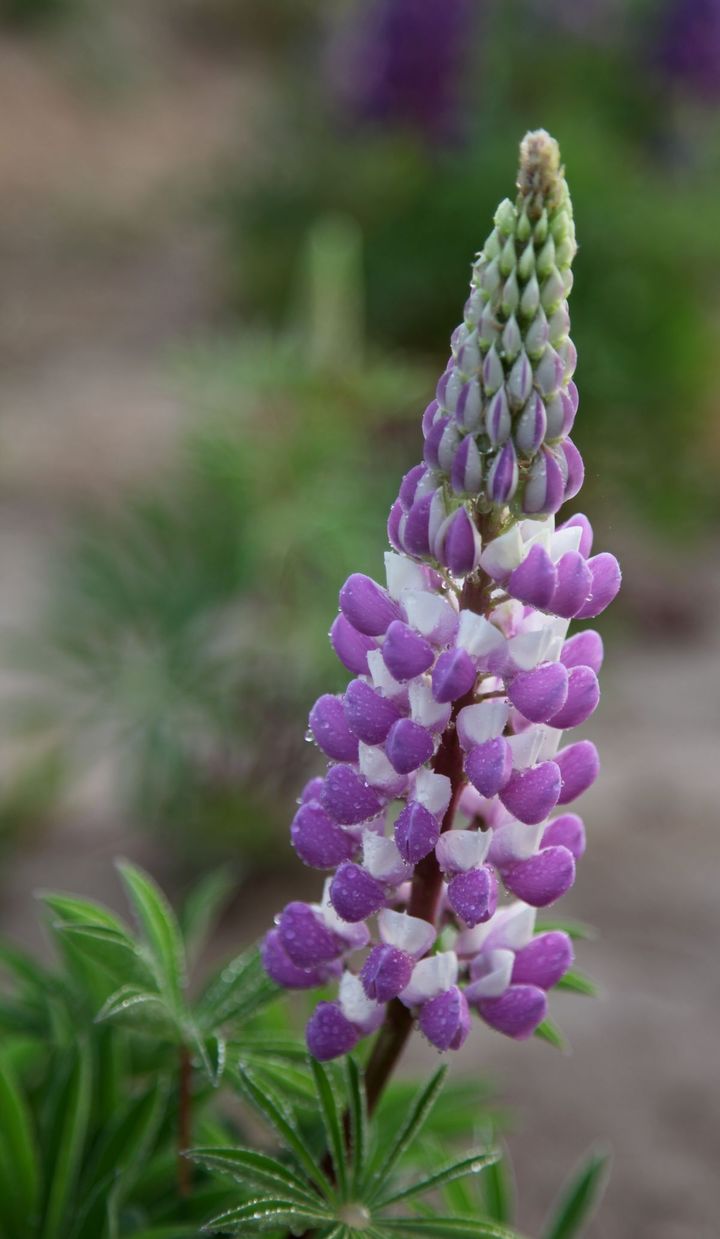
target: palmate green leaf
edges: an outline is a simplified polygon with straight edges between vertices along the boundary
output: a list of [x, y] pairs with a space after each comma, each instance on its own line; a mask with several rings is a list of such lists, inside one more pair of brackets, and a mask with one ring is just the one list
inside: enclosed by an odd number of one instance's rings
[[[493, 1130], [503, 1124], [504, 1116], [494, 1101], [489, 1081], [477, 1077], [471, 1079], [451, 1080], [446, 1082], [427, 1120], [426, 1130], [438, 1141], [451, 1141], [465, 1139], [468, 1131], [477, 1130], [479, 1124]], [[378, 1112], [383, 1129], [396, 1125], [407, 1112], [413, 1100], [416, 1086], [412, 1081], [393, 1081], [382, 1098]]]
[[269, 978], [263, 968], [258, 948], [252, 947], [227, 963], [211, 978], [195, 1006], [196, 1017], [201, 1026], [213, 1030], [220, 1024], [248, 1019], [279, 994], [279, 989]]
[[132, 984], [128, 984], [123, 986], [109, 997], [95, 1017], [97, 1023], [110, 1019], [129, 1017], [134, 1021], [139, 1018], [156, 1024], [159, 1019], [170, 1025], [173, 1021], [172, 1013], [168, 1009], [165, 1001], [159, 994], [144, 990]]
[[244, 1234], [250, 1231], [279, 1228], [280, 1226], [294, 1228], [308, 1227], [333, 1221], [332, 1213], [319, 1202], [313, 1208], [300, 1205], [293, 1201], [281, 1198], [271, 1199], [262, 1197], [248, 1202], [213, 1218], [202, 1227], [202, 1232], [229, 1231]]
[[194, 1148], [187, 1156], [210, 1170], [229, 1175], [253, 1189], [269, 1189], [276, 1193], [280, 1192], [286, 1197], [291, 1197], [308, 1206], [318, 1204], [318, 1196], [308, 1188], [306, 1181], [292, 1169], [272, 1156], [253, 1150], [231, 1147], [227, 1147]]
[[348, 1185], [345, 1142], [342, 1119], [329, 1075], [325, 1067], [312, 1057], [310, 1063], [320, 1113], [322, 1117], [328, 1148], [332, 1161], [335, 1181], [342, 1197], [346, 1197]]
[[382, 1218], [376, 1220], [389, 1235], [408, 1234], [417, 1239], [424, 1235], [431, 1236], [435, 1239], [520, 1239], [518, 1233], [488, 1219], [427, 1217], [408, 1217], [406, 1218]]
[[292, 1153], [311, 1181], [316, 1184], [325, 1199], [333, 1199], [334, 1191], [326, 1176], [317, 1165], [294, 1121], [281, 1102], [265, 1084], [261, 1087], [247, 1066], [242, 1065], [238, 1068], [237, 1075], [242, 1092], [253, 1107], [274, 1129], [288, 1149]]
[[[268, 1081], [271, 1087], [275, 1087], [284, 1098], [303, 1107], [313, 1107], [316, 1099], [314, 1083], [306, 1067], [267, 1057], [257, 1053], [249, 1054], [243, 1053], [242, 1058], [243, 1063], [252, 1069], [258, 1082]], [[237, 1081], [233, 1068], [227, 1068], [228, 1075]]]
[[103, 905], [89, 900], [56, 892], [41, 891], [38, 896], [41, 900], [59, 920], [65, 923], [82, 925], [103, 926], [131, 940], [131, 935], [121, 919]]
[[39, 1168], [30, 1112], [16, 1082], [6, 1057], [3, 1053], [0, 1057], [0, 1233], [7, 1231], [8, 1235], [20, 1235], [35, 1216], [39, 1203]]
[[372, 1203], [381, 1192], [383, 1183], [388, 1179], [397, 1163], [422, 1129], [442, 1088], [448, 1068], [442, 1065], [433, 1075], [426, 1085], [416, 1095], [405, 1118], [388, 1147], [383, 1147], [378, 1150], [375, 1161], [380, 1161], [380, 1167], [373, 1173], [374, 1187], [366, 1203]]
[[44, 1159], [49, 1173], [46, 1203], [40, 1239], [63, 1239], [67, 1212], [77, 1181], [86, 1138], [91, 1097], [91, 1059], [88, 1047], [80, 1042], [72, 1056], [67, 1076], [53, 1098], [48, 1146], [44, 1151]]
[[155, 968], [159, 987], [167, 996], [176, 1011], [182, 1008], [182, 992], [186, 983], [186, 962], [181, 933], [174, 913], [163, 893], [154, 881], [139, 868], [125, 861], [120, 861], [117, 866], [129, 899], [148, 946]]
[[356, 1060], [350, 1054], [345, 1060], [347, 1091], [349, 1103], [348, 1108], [350, 1124], [352, 1189], [357, 1190], [364, 1170], [367, 1145], [367, 1109], [365, 1092]]
[[542, 1239], [573, 1239], [582, 1234], [583, 1229], [593, 1213], [605, 1186], [609, 1168], [610, 1156], [607, 1150], [600, 1148], [593, 1148], [585, 1157], [579, 1167], [563, 1190], [559, 1201], [549, 1221], [542, 1232]]
[[376, 1203], [376, 1208], [384, 1208], [391, 1204], [436, 1190], [457, 1179], [480, 1173], [500, 1159], [500, 1153], [496, 1150], [484, 1150], [447, 1164], [435, 1173], [417, 1180], [405, 1188], [380, 1196]]
[[578, 969], [570, 969], [556, 984], [556, 988], [565, 990], [590, 997], [597, 997], [599, 992], [597, 986], [585, 973]]
[[228, 899], [236, 884], [236, 878], [228, 867], [222, 867], [207, 874], [196, 884], [185, 901], [180, 917], [180, 925], [186, 948], [192, 959], [196, 960], [202, 950]]
[[132, 939], [114, 929], [101, 925], [79, 924], [55, 922], [52, 927], [61, 941], [70, 942], [83, 959], [98, 968], [117, 984], [125, 980], [141, 983], [146, 987], [155, 985], [155, 978], [142, 953]]
[[214, 1088], [218, 1087], [224, 1074], [227, 1060], [227, 1046], [224, 1038], [219, 1033], [204, 1037], [198, 1028], [193, 1027], [191, 1036], [192, 1042], [197, 1050], [204, 1070]]

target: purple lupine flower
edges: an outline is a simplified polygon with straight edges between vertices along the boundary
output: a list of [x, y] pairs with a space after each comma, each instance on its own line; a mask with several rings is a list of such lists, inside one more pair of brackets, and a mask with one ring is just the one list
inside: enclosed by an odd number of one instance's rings
[[563, 733], [585, 722], [598, 705], [603, 645], [591, 628], [568, 637], [569, 621], [594, 617], [612, 601], [621, 583], [618, 563], [608, 552], [592, 555], [592, 528], [582, 514], [556, 525], [555, 510], [583, 481], [579, 455], [567, 436], [578, 406], [566, 298], [575, 246], [571, 207], [555, 144], [541, 132], [523, 142], [518, 199], [500, 204], [494, 228], [475, 265], [464, 321], [453, 334], [451, 360], [423, 417], [424, 462], [407, 472], [391, 512], [384, 584], [355, 573], [342, 588], [330, 643], [352, 677], [343, 695], [322, 695], [310, 711], [310, 733], [328, 764], [324, 775], [307, 783], [291, 826], [292, 841], [303, 862], [330, 871], [320, 905], [290, 903], [262, 947], [266, 970], [280, 985], [301, 989], [338, 979], [337, 999], [320, 1004], [307, 1027], [308, 1047], [319, 1059], [341, 1056], [379, 1025], [386, 1002], [398, 1002], [412, 1013], [425, 1037], [440, 1050], [457, 1049], [468, 1035], [471, 1010], [489, 1027], [518, 1040], [530, 1036], [547, 1012], [548, 994], [573, 961], [570, 942], [561, 931], [535, 932], [535, 911], [557, 901], [571, 885], [585, 848], [585, 826], [571, 806], [599, 774], [598, 751], [589, 739], [563, 741]]
[[369, 122], [407, 126], [432, 142], [457, 136], [460, 126], [462, 80], [470, 51], [473, 8], [469, 0], [370, 0], [341, 25], [330, 45], [329, 72], [336, 91], [354, 117]]
[[682, 87], [689, 93], [709, 103], [716, 103], [720, 98], [720, 0], [669, 0], [660, 14], [653, 59], [668, 78]]

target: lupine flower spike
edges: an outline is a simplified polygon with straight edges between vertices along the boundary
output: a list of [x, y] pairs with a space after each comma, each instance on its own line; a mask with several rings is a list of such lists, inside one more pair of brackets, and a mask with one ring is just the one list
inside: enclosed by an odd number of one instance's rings
[[529, 1037], [547, 1013], [547, 994], [572, 964], [571, 942], [561, 931], [535, 933], [536, 909], [551, 905], [571, 886], [585, 845], [583, 821], [569, 808], [599, 774], [594, 743], [562, 737], [589, 717], [598, 705], [602, 641], [592, 629], [568, 638], [569, 621], [595, 617], [612, 601], [621, 583], [618, 563], [610, 553], [592, 554], [592, 528], [581, 514], [556, 525], [555, 514], [582, 486], [583, 464], [570, 436], [578, 405], [567, 303], [576, 244], [572, 209], [556, 142], [541, 130], [522, 142], [517, 198], [500, 203], [491, 232], [475, 263], [463, 320], [451, 337], [451, 356], [423, 418], [424, 459], [406, 474], [390, 513], [384, 585], [356, 573], [343, 585], [330, 638], [337, 656], [353, 677], [342, 696], [323, 695], [309, 712], [311, 735], [329, 763], [325, 775], [307, 784], [291, 826], [292, 842], [302, 861], [329, 874], [319, 904], [289, 903], [264, 941], [264, 967], [280, 985], [302, 989], [337, 981], [337, 998], [318, 1005], [306, 1029], [309, 1049], [320, 1060], [342, 1055], [384, 1022], [418, 1027], [439, 1050], [460, 1048], [469, 1032], [472, 1011], [490, 1027], [517, 1039]]

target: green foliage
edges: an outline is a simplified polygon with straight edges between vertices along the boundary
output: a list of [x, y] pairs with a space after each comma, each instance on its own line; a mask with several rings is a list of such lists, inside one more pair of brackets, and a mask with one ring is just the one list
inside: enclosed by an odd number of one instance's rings
[[[273, 1002], [279, 992], [264, 974], [256, 948], [237, 956], [202, 980], [193, 980], [191, 961], [210, 933], [228, 892], [227, 873], [206, 876], [177, 917], [159, 887], [138, 867], [121, 861], [119, 871], [137, 929], [94, 900], [50, 892], [41, 897], [60, 962], [49, 968], [8, 943], [0, 943], [0, 966], [8, 981], [0, 997], [0, 1239], [196, 1239], [201, 1230], [229, 1234], [315, 1232], [318, 1239], [351, 1239], [360, 1234], [386, 1239], [400, 1234], [514, 1239], [512, 1174], [507, 1156], [495, 1147], [502, 1120], [482, 1078], [446, 1081], [444, 1067], [420, 1086], [404, 1080], [389, 1083], [373, 1116], [368, 1116], [362, 1069], [353, 1056], [329, 1067], [309, 1060], [285, 1004]], [[565, 1189], [543, 1239], [568, 1239], [579, 1234], [599, 1194], [607, 1158], [594, 1152]], [[257, 1137], [257, 1117], [275, 1134], [276, 1150]]]
[[558, 1203], [542, 1234], [542, 1239], [574, 1239], [584, 1233], [585, 1227], [594, 1212], [607, 1180], [610, 1157], [605, 1149], [592, 1149], [585, 1157], [563, 1190]]
[[[272, 1128], [283, 1150], [280, 1158], [243, 1148], [196, 1148], [191, 1157], [210, 1171], [233, 1177], [252, 1195], [248, 1201], [217, 1216], [203, 1228], [217, 1233], [240, 1234], [285, 1227], [296, 1233], [312, 1228], [320, 1239], [364, 1233], [387, 1239], [396, 1234], [483, 1236], [487, 1239], [513, 1239], [514, 1232], [487, 1217], [446, 1217], [437, 1214], [417, 1198], [429, 1197], [436, 1202], [448, 1184], [478, 1174], [494, 1164], [498, 1154], [488, 1147], [448, 1162], [424, 1176], [413, 1168], [413, 1156], [444, 1084], [445, 1069], [441, 1067], [417, 1093], [398, 1125], [368, 1118], [362, 1076], [354, 1060], [349, 1058], [342, 1069], [332, 1070], [314, 1061], [311, 1065], [314, 1093], [312, 1110], [302, 1125], [280, 1096], [260, 1084], [248, 1067], [239, 1068], [238, 1086], [249, 1104]], [[328, 1155], [323, 1161], [313, 1138], [318, 1129], [324, 1134]], [[397, 1210], [410, 1204], [413, 1212], [403, 1213]]]
[[[144, 872], [124, 862], [119, 869], [138, 927], [137, 933], [107, 908], [90, 900], [54, 893], [42, 896], [61, 966], [48, 968], [9, 944], [0, 944], [0, 966], [8, 981], [0, 1001], [0, 1239], [120, 1239], [130, 1235], [155, 1239], [194, 1235], [208, 1212], [231, 1205], [234, 1197], [200, 1173], [187, 1200], [178, 1187], [177, 1152], [181, 1120], [207, 1144], [225, 1143], [238, 1133], [216, 1105], [227, 1056], [245, 1054], [262, 1080], [264, 1070], [305, 1055], [293, 1040], [276, 1032], [277, 1016], [264, 1027], [268, 1004], [277, 991], [264, 975], [256, 950], [244, 953], [214, 972], [190, 1000], [186, 964], [199, 938], [212, 929], [213, 908], [197, 906], [203, 894], [217, 911], [227, 881], [208, 877], [184, 908], [185, 933], [157, 885]], [[183, 1074], [183, 1056], [190, 1070]]]
[[287, 803], [309, 770], [303, 736], [308, 700], [344, 677], [327, 641], [340, 583], [353, 570], [377, 571], [386, 515], [400, 476], [417, 452], [416, 425], [407, 448], [401, 439], [406, 412], [416, 409], [428, 381], [422, 368], [364, 354], [357, 235], [340, 220], [327, 220], [311, 234], [303, 260], [296, 314], [283, 334], [255, 333], [186, 352], [177, 362], [177, 380], [194, 412], [176, 464], [143, 494], [124, 497], [114, 510], [83, 515], [60, 555], [48, 609], [33, 633], [18, 635], [10, 652], [27, 677], [5, 713], [11, 727], [60, 743], [68, 777], [111, 752], [119, 792], [135, 819], [172, 833], [173, 851], [199, 860], [241, 852], [250, 865], [279, 864], [279, 853], [267, 846], [268, 836], [287, 830]]

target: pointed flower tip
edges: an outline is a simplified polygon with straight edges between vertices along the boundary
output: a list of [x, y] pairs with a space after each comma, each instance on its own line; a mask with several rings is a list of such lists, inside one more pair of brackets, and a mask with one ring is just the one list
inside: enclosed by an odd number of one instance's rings
[[544, 206], [551, 210], [560, 204], [566, 193], [563, 168], [560, 162], [560, 152], [558, 142], [543, 129], [527, 132], [520, 145], [520, 159], [517, 186], [521, 196], [529, 200], [529, 212], [532, 216], [534, 209], [539, 214]]

